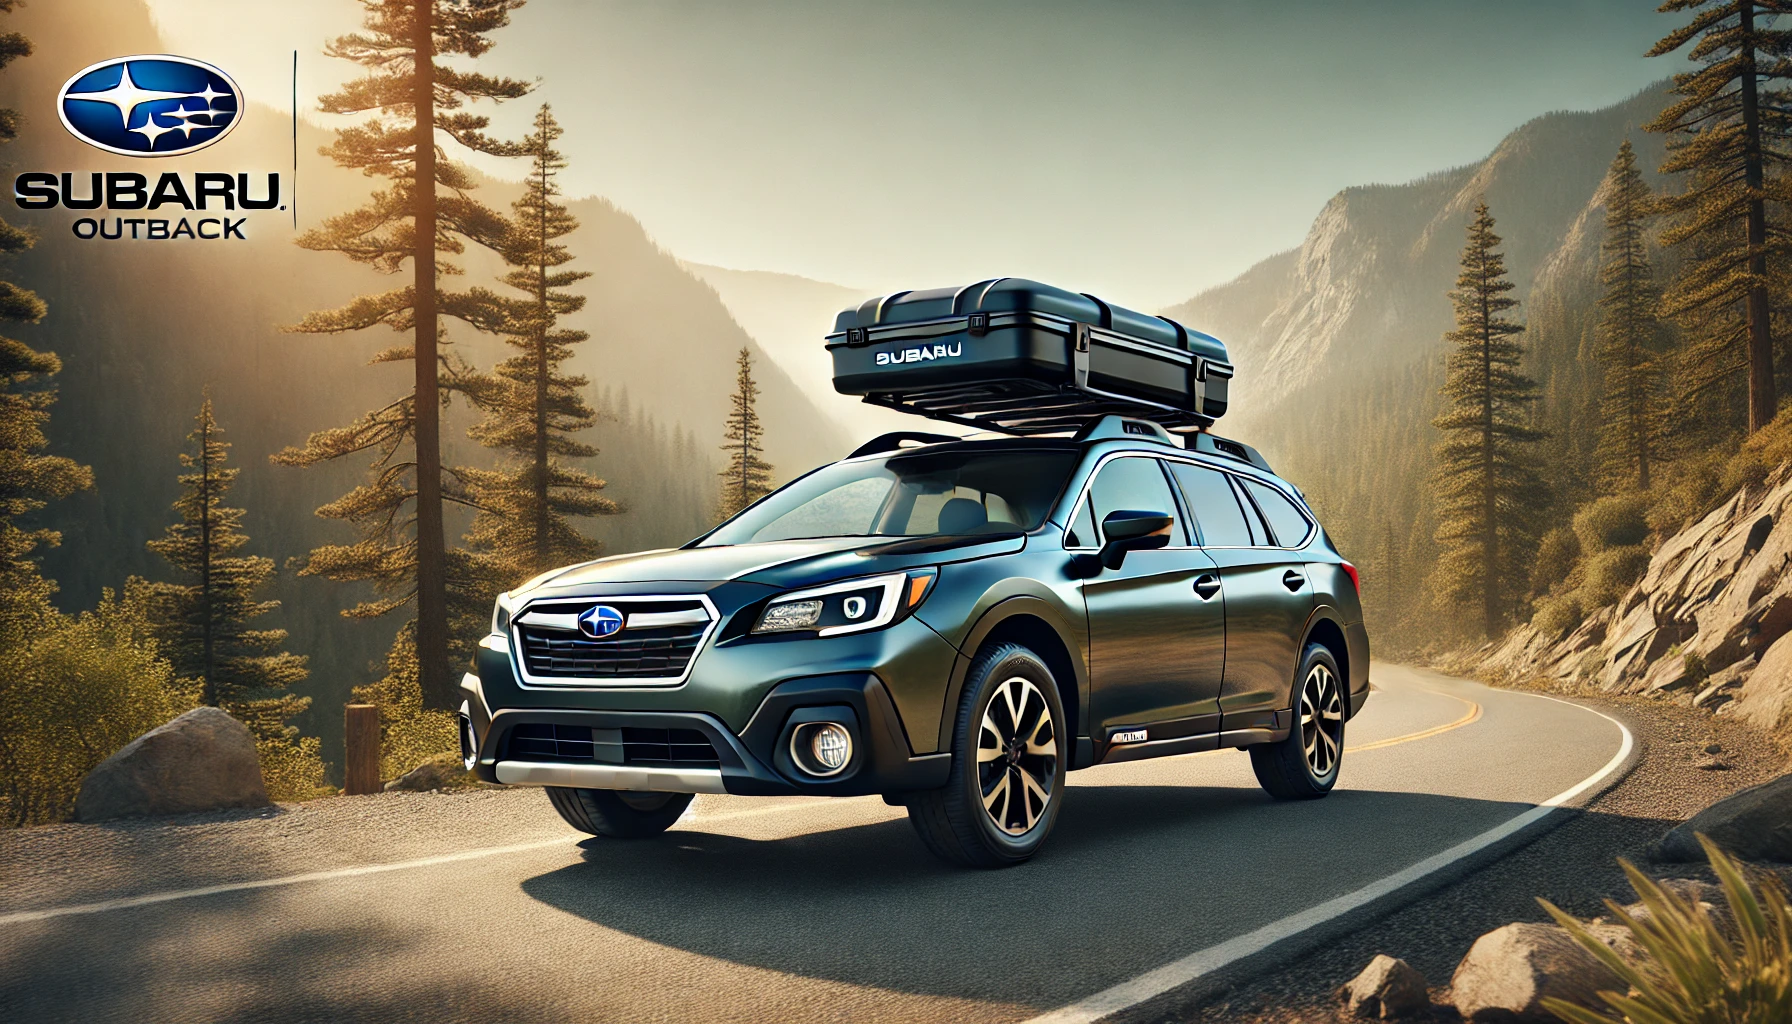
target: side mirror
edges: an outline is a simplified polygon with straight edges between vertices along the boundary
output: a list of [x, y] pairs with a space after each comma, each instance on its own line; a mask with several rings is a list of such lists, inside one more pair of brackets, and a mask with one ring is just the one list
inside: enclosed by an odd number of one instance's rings
[[1102, 522], [1103, 536], [1107, 538], [1099, 554], [1101, 565], [1108, 569], [1120, 569], [1127, 551], [1161, 548], [1169, 543], [1173, 516], [1162, 512], [1133, 510], [1116, 510], [1106, 515]]

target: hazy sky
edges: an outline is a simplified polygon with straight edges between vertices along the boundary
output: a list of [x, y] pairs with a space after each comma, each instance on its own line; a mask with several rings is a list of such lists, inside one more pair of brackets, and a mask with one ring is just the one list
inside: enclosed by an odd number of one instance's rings
[[[639, 218], [662, 245], [680, 258], [737, 268], [784, 271], [876, 290], [957, 283], [1000, 274], [1034, 276], [1150, 309], [1180, 300], [1300, 241], [1322, 202], [1347, 185], [1399, 181], [1480, 158], [1510, 129], [1546, 111], [1606, 106], [1685, 66], [1681, 58], [1642, 59], [1641, 52], [1676, 22], [1648, 0], [1199, 0], [1111, 3], [813, 0], [531, 0], [482, 64], [495, 71], [536, 80], [568, 130], [568, 191], [604, 195]], [[319, 53], [325, 37], [356, 28], [358, 5], [351, 0], [151, 0], [171, 50], [224, 65], [254, 97], [284, 108], [290, 50], [301, 50], [301, 88], [313, 96], [355, 70]], [[535, 100], [509, 104], [503, 122], [524, 125]]]

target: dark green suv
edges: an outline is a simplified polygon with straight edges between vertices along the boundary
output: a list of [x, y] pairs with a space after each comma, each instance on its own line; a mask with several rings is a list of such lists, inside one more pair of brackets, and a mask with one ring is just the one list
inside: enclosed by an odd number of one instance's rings
[[789, 484], [683, 548], [616, 556], [549, 573], [500, 598], [475, 668], [463, 681], [462, 752], [482, 780], [541, 787], [573, 826], [598, 835], [636, 838], [668, 829], [696, 794], [880, 796], [904, 807], [929, 848], [955, 863], [1000, 867], [1033, 855], [1064, 804], [1065, 772], [1093, 765], [1227, 747], [1247, 748], [1264, 789], [1283, 800], [1325, 796], [1338, 780], [1345, 724], [1367, 699], [1369, 654], [1354, 568], [1337, 553], [1300, 495], [1245, 445], [1197, 432], [1183, 445], [1154, 423], [1108, 416], [1073, 437], [963, 440], [933, 435], [890, 434]]

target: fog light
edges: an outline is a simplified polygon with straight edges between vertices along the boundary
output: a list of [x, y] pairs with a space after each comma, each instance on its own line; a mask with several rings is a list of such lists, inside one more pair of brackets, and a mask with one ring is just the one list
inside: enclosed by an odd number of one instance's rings
[[851, 755], [851, 743], [850, 734], [843, 726], [833, 723], [823, 723], [813, 731], [810, 741], [811, 752], [817, 764], [829, 773], [836, 772], [845, 766]]

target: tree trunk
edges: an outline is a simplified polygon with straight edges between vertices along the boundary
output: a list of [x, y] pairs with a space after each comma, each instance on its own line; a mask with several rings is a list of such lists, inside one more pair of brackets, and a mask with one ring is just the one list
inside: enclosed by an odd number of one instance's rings
[[1746, 218], [1749, 272], [1753, 278], [1746, 299], [1749, 374], [1748, 430], [1752, 434], [1771, 422], [1777, 411], [1773, 364], [1773, 353], [1767, 285], [1766, 244], [1767, 228], [1763, 194], [1764, 182], [1761, 128], [1757, 85], [1754, 7], [1750, 0], [1739, 3], [1740, 56], [1742, 63], [1740, 90], [1744, 132], [1743, 141], [1745, 184], [1750, 194]]
[[201, 704], [209, 706], [218, 706], [219, 696], [215, 680], [212, 599], [212, 541], [211, 537], [212, 503], [210, 472], [211, 460], [209, 447], [211, 423], [209, 407], [206, 420], [202, 426], [200, 452], [201, 480], [201, 516], [200, 520], [201, 586], [200, 608], [202, 620], [202, 685]]
[[[537, 322], [535, 326], [535, 380], [534, 495], [535, 499], [534, 526], [534, 571], [539, 572], [548, 569], [549, 548], [548, 471], [548, 344], [549, 316], [547, 248], [548, 169], [543, 155], [540, 172], [541, 200], [538, 212], [538, 235]], [[549, 142], [545, 124], [540, 142], [544, 154]]]
[[447, 662], [448, 637], [440, 443], [436, 271], [436, 157], [433, 120], [433, 0], [414, 0], [414, 98], [416, 125], [415, 172], [413, 195], [415, 231], [414, 263], [415, 333], [414, 439], [416, 451], [417, 638], [420, 689], [425, 707], [446, 709], [454, 707], [454, 693]]
[[1493, 419], [1493, 393], [1491, 375], [1491, 320], [1493, 315], [1488, 302], [1488, 282], [1484, 273], [1480, 285], [1481, 293], [1483, 378], [1482, 472], [1483, 478], [1483, 600], [1484, 632], [1489, 640], [1497, 636], [1500, 617], [1498, 594], [1498, 552], [1497, 507], [1493, 461], [1494, 424]]

